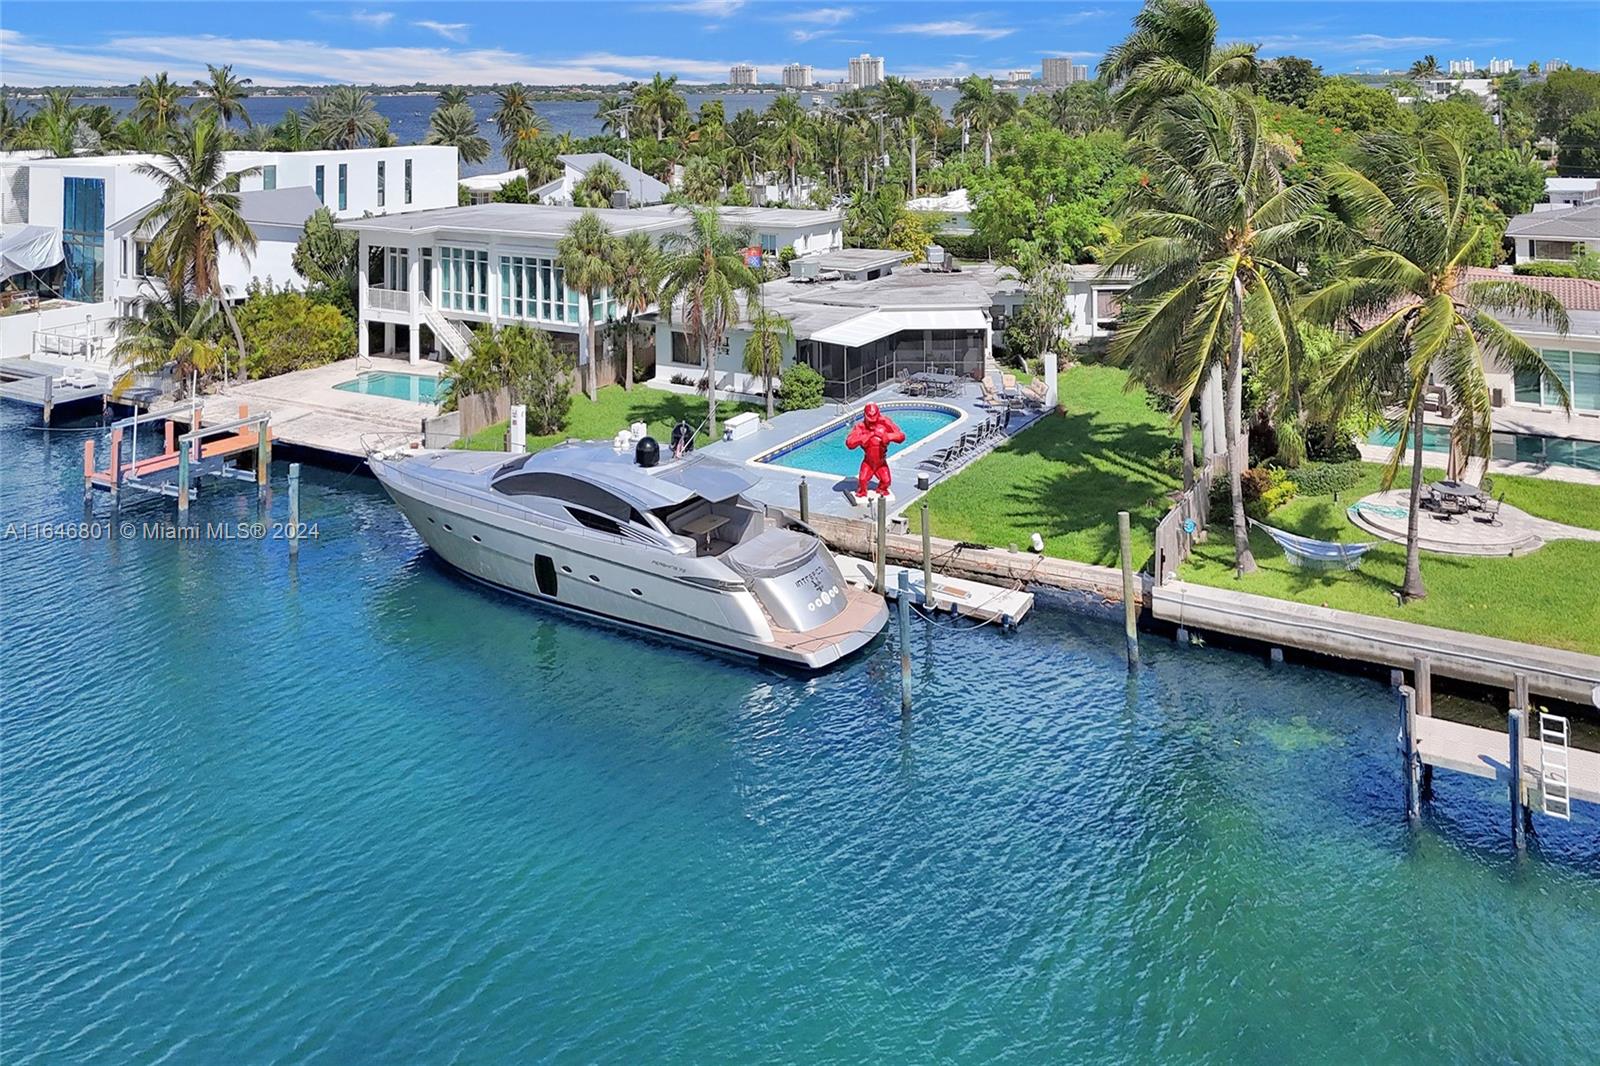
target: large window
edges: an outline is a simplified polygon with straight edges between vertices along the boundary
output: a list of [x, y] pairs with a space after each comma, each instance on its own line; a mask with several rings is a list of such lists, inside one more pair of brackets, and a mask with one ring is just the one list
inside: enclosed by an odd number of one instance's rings
[[386, 248], [386, 287], [393, 290], [409, 291], [409, 254], [407, 248]]
[[342, 211], [348, 208], [348, 164], [340, 163], [338, 167], [338, 208]]
[[277, 167], [274, 163], [262, 166], [262, 188], [266, 190], [272, 190], [277, 188]]
[[386, 193], [386, 168], [385, 161], [379, 160], [376, 165], [377, 207], [385, 207]]
[[1567, 241], [1531, 240], [1531, 259], [1566, 261], [1570, 260], [1574, 255], [1575, 242]]
[[68, 177], [63, 179], [63, 214], [62, 237], [65, 262], [65, 277], [61, 294], [67, 299], [85, 302], [100, 302], [104, 297], [104, 210], [105, 192], [104, 179]]
[[[575, 323], [579, 321], [579, 294], [565, 286], [563, 270], [552, 259], [532, 256], [502, 255], [498, 260], [500, 287], [500, 313], [502, 317], [548, 322]], [[617, 316], [616, 302], [607, 288], [595, 293], [594, 310], [596, 322], [610, 321]]]
[[322, 164], [314, 167], [314, 190], [317, 198], [326, 205], [325, 192], [325, 168]]
[[440, 307], [471, 312], [488, 313], [488, 251], [446, 246], [438, 248], [439, 300]]
[[412, 203], [413, 195], [413, 160], [407, 157], [404, 161], [404, 198], [403, 202], [408, 205]]
[[769, 256], [776, 256], [778, 253], [778, 239], [776, 234], [766, 233], [761, 233], [759, 236], [759, 242], [764, 257]]
[[[1567, 387], [1573, 409], [1593, 412], [1600, 411], [1600, 353], [1576, 351], [1543, 350], [1542, 355], [1560, 382]], [[1515, 398], [1517, 402], [1545, 406], [1557, 406], [1560, 402], [1560, 393], [1554, 381], [1534, 373], [1518, 372], [1515, 376]]]

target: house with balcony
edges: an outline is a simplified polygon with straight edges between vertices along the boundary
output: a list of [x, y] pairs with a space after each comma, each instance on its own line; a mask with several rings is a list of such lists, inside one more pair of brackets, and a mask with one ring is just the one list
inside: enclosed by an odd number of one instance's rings
[[[576, 351], [580, 318], [577, 292], [569, 287], [556, 260], [558, 243], [585, 210], [561, 205], [488, 203], [348, 221], [339, 224], [360, 234], [359, 339], [361, 354], [405, 354], [414, 362], [426, 357], [464, 357], [469, 349], [472, 326], [529, 323], [551, 333], [558, 345]], [[750, 230], [752, 246], [779, 256], [786, 247], [806, 250], [836, 247], [842, 235], [842, 216], [837, 212], [718, 207], [726, 225]], [[595, 213], [617, 237], [643, 231], [659, 241], [667, 235], [688, 229], [690, 212], [670, 204], [633, 209], [595, 209]], [[595, 298], [595, 320], [602, 323], [620, 316], [608, 291]]]

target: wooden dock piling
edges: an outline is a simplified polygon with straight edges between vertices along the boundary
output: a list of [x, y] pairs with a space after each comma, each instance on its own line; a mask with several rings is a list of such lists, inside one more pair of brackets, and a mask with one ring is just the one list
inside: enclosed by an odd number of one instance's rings
[[54, 395], [53, 378], [47, 374], [43, 379], [43, 391], [42, 424], [46, 427], [50, 426], [53, 413]]
[[1523, 710], [1514, 707], [1508, 711], [1509, 766], [1510, 776], [1509, 785], [1512, 841], [1514, 850], [1519, 853], [1524, 852], [1526, 845], [1525, 831], [1526, 803], [1523, 758]]
[[799, 516], [801, 522], [808, 523], [810, 518], [809, 497], [809, 486], [806, 478], [802, 475], [799, 486]]
[[909, 628], [911, 591], [908, 571], [902, 568], [898, 574], [898, 592], [897, 601], [901, 678], [901, 711], [903, 717], [909, 716], [912, 704], [912, 667], [909, 646]]
[[291, 559], [297, 557], [299, 548], [299, 509], [300, 463], [290, 463], [288, 475], [288, 495], [289, 503], [288, 526], [288, 546]]
[[[1414, 658], [1412, 687], [1415, 691], [1415, 715], [1422, 717], [1432, 717], [1432, 658], [1427, 655], [1418, 655]], [[1422, 799], [1431, 799], [1433, 790], [1433, 765], [1422, 763], [1420, 771], [1420, 783], [1419, 790]]]
[[86, 506], [92, 505], [94, 464], [94, 442], [92, 438], [84, 440], [84, 502]]
[[186, 444], [179, 447], [178, 454], [177, 508], [180, 518], [186, 517], [190, 501], [190, 449]]
[[887, 497], [880, 494], [877, 498], [877, 527], [875, 549], [875, 591], [882, 596], [886, 591], [886, 583], [885, 574], [887, 550]]
[[111, 474], [109, 490], [114, 511], [120, 506], [120, 491], [122, 475], [121, 444], [123, 431], [119, 428], [114, 428], [111, 434], [109, 451]]
[[1136, 589], [1136, 577], [1133, 569], [1131, 539], [1131, 521], [1129, 511], [1118, 511], [1118, 524], [1119, 546], [1122, 580], [1126, 651], [1129, 671], [1135, 670], [1139, 661], [1137, 625], [1139, 602]]
[[1418, 691], [1410, 685], [1402, 685], [1398, 690], [1401, 719], [1400, 748], [1402, 755], [1405, 806], [1408, 822], [1414, 825], [1420, 820], [1421, 770], [1421, 759], [1418, 747], [1416, 720], [1418, 713]]

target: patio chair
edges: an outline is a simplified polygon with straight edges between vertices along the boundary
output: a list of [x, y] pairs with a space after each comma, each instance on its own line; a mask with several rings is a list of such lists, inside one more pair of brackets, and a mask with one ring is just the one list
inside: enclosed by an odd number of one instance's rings
[[1042, 378], [1034, 380], [1022, 390], [1022, 398], [1028, 404], [1042, 408], [1047, 394], [1047, 387]]
[[1453, 522], [1456, 516], [1468, 514], [1469, 509], [1465, 502], [1456, 496], [1445, 495], [1437, 499], [1436, 512], [1431, 516], [1436, 520], [1446, 522]]
[[1474, 521], [1494, 526], [1500, 526], [1499, 512], [1504, 498], [1504, 492], [1497, 498], [1485, 499], [1476, 513], [1471, 516]]
[[981, 401], [985, 406], [994, 407], [1000, 404], [1001, 400], [989, 378], [980, 379]]

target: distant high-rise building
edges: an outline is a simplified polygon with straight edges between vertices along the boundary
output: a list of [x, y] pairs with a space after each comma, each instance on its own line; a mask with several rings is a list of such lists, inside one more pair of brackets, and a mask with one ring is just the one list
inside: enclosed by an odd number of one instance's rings
[[1448, 70], [1450, 75], [1465, 76], [1475, 74], [1477, 70], [1475, 59], [1463, 59], [1459, 60], [1450, 60]]
[[1544, 70], [1547, 74], [1554, 71], [1570, 69], [1570, 65], [1567, 61], [1560, 59], [1551, 59], [1544, 65]]
[[1489, 65], [1490, 76], [1508, 74], [1514, 71], [1516, 67], [1515, 61], [1509, 58], [1491, 58]]
[[757, 68], [748, 64], [736, 64], [730, 68], [729, 85], [734, 86], [753, 86], [757, 85], [758, 72]]
[[870, 88], [881, 84], [884, 78], [884, 58], [864, 53], [857, 57], [851, 57], [848, 62], [848, 82], [853, 89]]
[[1060, 57], [1048, 57], [1043, 60], [1043, 80], [1047, 87], [1055, 88], [1088, 80], [1088, 66], [1074, 64], [1070, 58]]
[[798, 90], [810, 88], [814, 83], [813, 69], [811, 65], [796, 63], [790, 63], [783, 68], [782, 83], [785, 88]]

